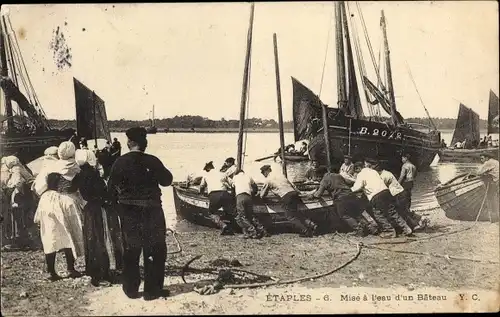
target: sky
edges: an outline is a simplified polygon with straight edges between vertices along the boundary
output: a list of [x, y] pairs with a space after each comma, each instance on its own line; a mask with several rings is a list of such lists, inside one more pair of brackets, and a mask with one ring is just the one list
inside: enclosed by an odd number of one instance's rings
[[[239, 111], [250, 9], [250, 3], [170, 3], [166, 4], [88, 4], [2, 5], [2, 14], [9, 14], [32, 82], [47, 116], [52, 119], [75, 119], [73, 76], [95, 91], [106, 103], [108, 119], [146, 120], [154, 104], [156, 119], [181, 115], [198, 115], [216, 120], [239, 118]], [[498, 95], [499, 80], [498, 5], [496, 1], [396, 2], [359, 2], [376, 57], [382, 48], [379, 22], [381, 10], [385, 11], [397, 107], [404, 117], [425, 117], [425, 112], [408, 72], [408, 65], [424, 103], [433, 117], [456, 118], [460, 102], [474, 109], [483, 119], [487, 117], [488, 96], [490, 88]], [[284, 120], [292, 120], [292, 75], [316, 93], [326, 103], [333, 106], [337, 103], [335, 37], [333, 16], [334, 2], [278, 2], [274, 3], [256, 3], [253, 35], [248, 116], [277, 119], [276, 85], [272, 33], [277, 34]], [[72, 66], [63, 70], [57, 68], [50, 45], [57, 27], [62, 31], [72, 54]], [[364, 58], [369, 73], [373, 67], [365, 47]], [[348, 7], [358, 17], [354, 1]], [[359, 33], [362, 45], [366, 47], [362, 33]], [[376, 81], [372, 71], [371, 81]]]

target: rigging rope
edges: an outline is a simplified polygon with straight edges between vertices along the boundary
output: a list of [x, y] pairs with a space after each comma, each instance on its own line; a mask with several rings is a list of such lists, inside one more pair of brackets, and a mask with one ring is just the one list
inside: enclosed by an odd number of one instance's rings
[[[322, 90], [324, 77], [326, 65], [327, 58], [329, 45], [330, 39], [331, 29], [333, 28], [329, 27], [328, 26], [327, 42], [326, 40], [327, 44], [325, 54], [322, 71], [321, 78], [320, 86], [319, 90], [318, 99], [322, 98], [321, 97]], [[334, 16], [335, 7], [333, 7], [330, 16], [329, 25], [331, 26]]]
[[50, 128], [48, 123], [46, 114], [42, 106], [34, 88], [25, 64], [21, 51], [17, 37], [16, 33], [13, 31], [14, 29], [11, 22], [10, 16], [7, 16], [7, 20], [8, 22], [13, 35], [15, 47], [19, 53], [21, 64], [22, 62], [23, 69], [26, 75], [28, 84], [31, 89], [32, 95], [33, 93], [34, 102], [33, 106], [34, 106], [40, 111], [38, 112], [42, 114], [41, 119], [46, 128]]
[[380, 77], [379, 69], [376, 63], [374, 54], [370, 39], [369, 38], [368, 33], [362, 12], [358, 2], [356, 2], [357, 10], [360, 17], [360, 20], [362, 24], [364, 37], [365, 37], [372, 61], [377, 77], [381, 78]]
[[359, 70], [362, 85], [365, 95], [365, 99], [367, 103], [368, 109], [370, 116], [374, 117], [374, 102], [376, 101], [371, 101], [369, 97], [368, 91], [365, 83], [364, 82], [363, 77], [366, 76], [366, 70], [362, 54], [361, 47], [359, 39], [356, 25], [353, 21], [353, 16], [350, 11], [348, 3], [347, 9], [351, 18], [351, 24], [353, 32], [352, 33], [358, 66], [358, 72]]
[[406, 66], [410, 77], [413, 83], [415, 89], [420, 99], [421, 103], [425, 110], [429, 120], [435, 130], [437, 130], [436, 126], [433, 121], [425, 105], [419, 92], [413, 77], [411, 71], [407, 62], [405, 61]]

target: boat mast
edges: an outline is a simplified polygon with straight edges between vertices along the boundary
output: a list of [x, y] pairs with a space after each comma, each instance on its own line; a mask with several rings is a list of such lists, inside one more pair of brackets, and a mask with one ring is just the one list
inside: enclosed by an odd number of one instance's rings
[[248, 87], [249, 75], [249, 68], [251, 51], [252, 39], [253, 24], [254, 14], [254, 3], [252, 3], [251, 8], [250, 20], [249, 25], [247, 36], [247, 45], [245, 61], [244, 72], [242, 87], [242, 92], [240, 108], [240, 117], [238, 138], [237, 159], [237, 169], [242, 169], [243, 133], [245, 121], [245, 112], [246, 108]]
[[338, 103], [338, 107], [344, 111], [346, 111], [347, 105], [346, 82], [346, 69], [345, 65], [344, 44], [343, 30], [342, 19], [342, 5], [343, 7], [345, 2], [341, 1], [336, 3], [335, 17], [336, 25], [336, 31], [337, 65], [337, 83]]
[[97, 147], [98, 146], [97, 141], [97, 128], [96, 111], [96, 101], [95, 103], [96, 96], [94, 91], [92, 91], [92, 100], [94, 125], [94, 135], [95, 147]]
[[385, 11], [381, 10], [381, 18], [380, 22], [382, 29], [384, 40], [384, 45], [386, 65], [387, 76], [388, 84], [388, 88], [390, 95], [391, 114], [392, 122], [395, 126], [397, 125], [396, 114], [396, 107], [392, 75], [390, 59], [390, 53], [386, 29], [386, 24], [384, 12]]
[[152, 113], [152, 127], [155, 127], [155, 117], [154, 113], [155, 107], [153, 104]]
[[276, 82], [277, 92], [278, 120], [279, 120], [280, 144], [280, 148], [282, 160], [282, 167], [283, 174], [286, 178], [287, 176], [286, 162], [285, 155], [285, 146], [284, 137], [283, 118], [282, 112], [281, 91], [280, 82], [279, 63], [278, 58], [277, 37], [275, 32], [273, 35], [275, 63]]
[[[0, 60], [1, 64], [0, 75], [3, 77], [8, 77], [8, 70], [4, 34], [6, 35], [3, 23], [0, 23]], [[12, 106], [12, 102], [10, 97], [4, 89], [5, 105], [5, 114], [7, 118], [7, 128], [9, 132], [14, 132], [14, 120]]]

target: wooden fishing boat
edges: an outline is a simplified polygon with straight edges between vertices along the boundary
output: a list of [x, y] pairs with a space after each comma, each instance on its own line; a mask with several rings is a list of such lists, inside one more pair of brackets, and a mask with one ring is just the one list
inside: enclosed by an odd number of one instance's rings
[[[480, 162], [480, 154], [486, 152], [498, 157], [499, 155], [499, 147], [490, 146], [484, 147], [478, 146], [480, 142], [479, 119], [479, 115], [471, 109], [461, 104], [460, 105], [456, 125], [450, 146], [449, 148], [441, 149], [440, 154], [440, 162], [452, 162], [461, 163]], [[488, 115], [488, 126], [487, 135], [496, 134], [498, 139], [499, 127], [498, 121], [499, 111], [499, 97], [490, 89]], [[473, 148], [457, 149], [452, 147], [458, 142], [462, 142], [466, 139], [466, 148], [468, 143]]]
[[[0, 84], [2, 88], [2, 104], [0, 147], [0, 156], [16, 155], [22, 163], [26, 163], [42, 155], [46, 148], [52, 146], [58, 146], [61, 142], [69, 140], [75, 131], [71, 129], [55, 129], [51, 127], [44, 113], [25, 67], [23, 57], [17, 42], [16, 33], [12, 28], [8, 15], [3, 15], [0, 20], [0, 60], [1, 64], [0, 75]], [[20, 91], [20, 86], [24, 87], [25, 92]], [[29, 85], [17, 85], [22, 82]]]
[[[176, 209], [176, 213], [179, 220], [186, 220], [191, 223], [202, 226], [217, 228], [209, 217], [208, 208], [209, 204], [208, 197], [204, 195], [199, 195], [199, 186], [192, 186], [188, 187], [186, 182], [173, 183], [174, 204]], [[290, 229], [290, 224], [285, 216], [285, 212], [278, 197], [271, 193], [264, 199], [254, 198], [253, 211], [261, 223], [270, 230], [282, 232]], [[327, 195], [320, 199], [309, 199], [305, 195], [301, 195], [302, 204], [298, 207], [306, 216], [320, 225], [324, 231], [327, 227], [328, 213], [333, 204], [333, 198]], [[304, 184], [300, 189], [305, 190], [312, 190], [316, 186]], [[225, 221], [231, 222], [231, 219], [225, 219]], [[259, 184], [259, 189], [263, 186]]]
[[485, 184], [481, 177], [465, 173], [457, 176], [441, 185], [436, 188], [434, 193], [439, 204], [445, 212], [446, 217], [454, 220], [469, 221], [475, 221], [481, 208], [482, 208], [481, 214], [479, 216], [478, 221], [490, 221], [488, 209], [488, 204], [485, 202], [486, 188]]
[[[347, 17], [354, 17], [354, 14], [345, 14], [350, 5], [341, 1], [336, 3], [336, 11], [335, 15], [337, 40], [336, 38], [338, 91], [338, 108], [330, 108], [322, 102], [320, 98], [298, 80], [292, 77], [293, 93], [293, 110], [294, 136], [296, 141], [305, 139], [309, 140], [309, 157], [323, 165], [329, 158], [340, 166], [345, 155], [350, 155], [355, 160], [363, 159], [367, 153], [389, 163], [388, 168], [397, 173], [401, 166], [401, 153], [410, 153], [412, 162], [420, 169], [428, 168], [440, 148], [440, 133], [431, 121], [433, 127], [428, 127], [429, 132], [423, 132], [405, 123], [404, 119], [396, 108], [390, 63], [389, 50], [385, 27], [385, 18], [382, 11], [381, 23], [385, 49], [385, 68], [387, 72], [387, 82], [385, 86], [380, 78], [385, 77], [379, 74], [380, 65], [374, 64], [378, 80], [378, 87], [368, 79], [364, 70], [360, 69], [362, 75], [361, 82], [364, 89], [366, 104], [369, 114], [365, 114], [361, 102], [351, 42], [352, 38], [358, 60], [357, 66], [363, 65], [362, 52], [355, 33], [350, 33]], [[390, 120], [381, 116], [379, 106], [390, 115]], [[356, 15], [362, 17], [361, 11]]]

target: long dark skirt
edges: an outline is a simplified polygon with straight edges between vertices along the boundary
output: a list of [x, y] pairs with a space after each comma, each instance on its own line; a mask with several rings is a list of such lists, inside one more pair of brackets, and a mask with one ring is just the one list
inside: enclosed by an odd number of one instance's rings
[[83, 209], [84, 219], [84, 226], [85, 256], [86, 274], [98, 281], [109, 279], [110, 262], [114, 262], [114, 250], [107, 222], [106, 210], [104, 209], [99, 201], [89, 201]]

